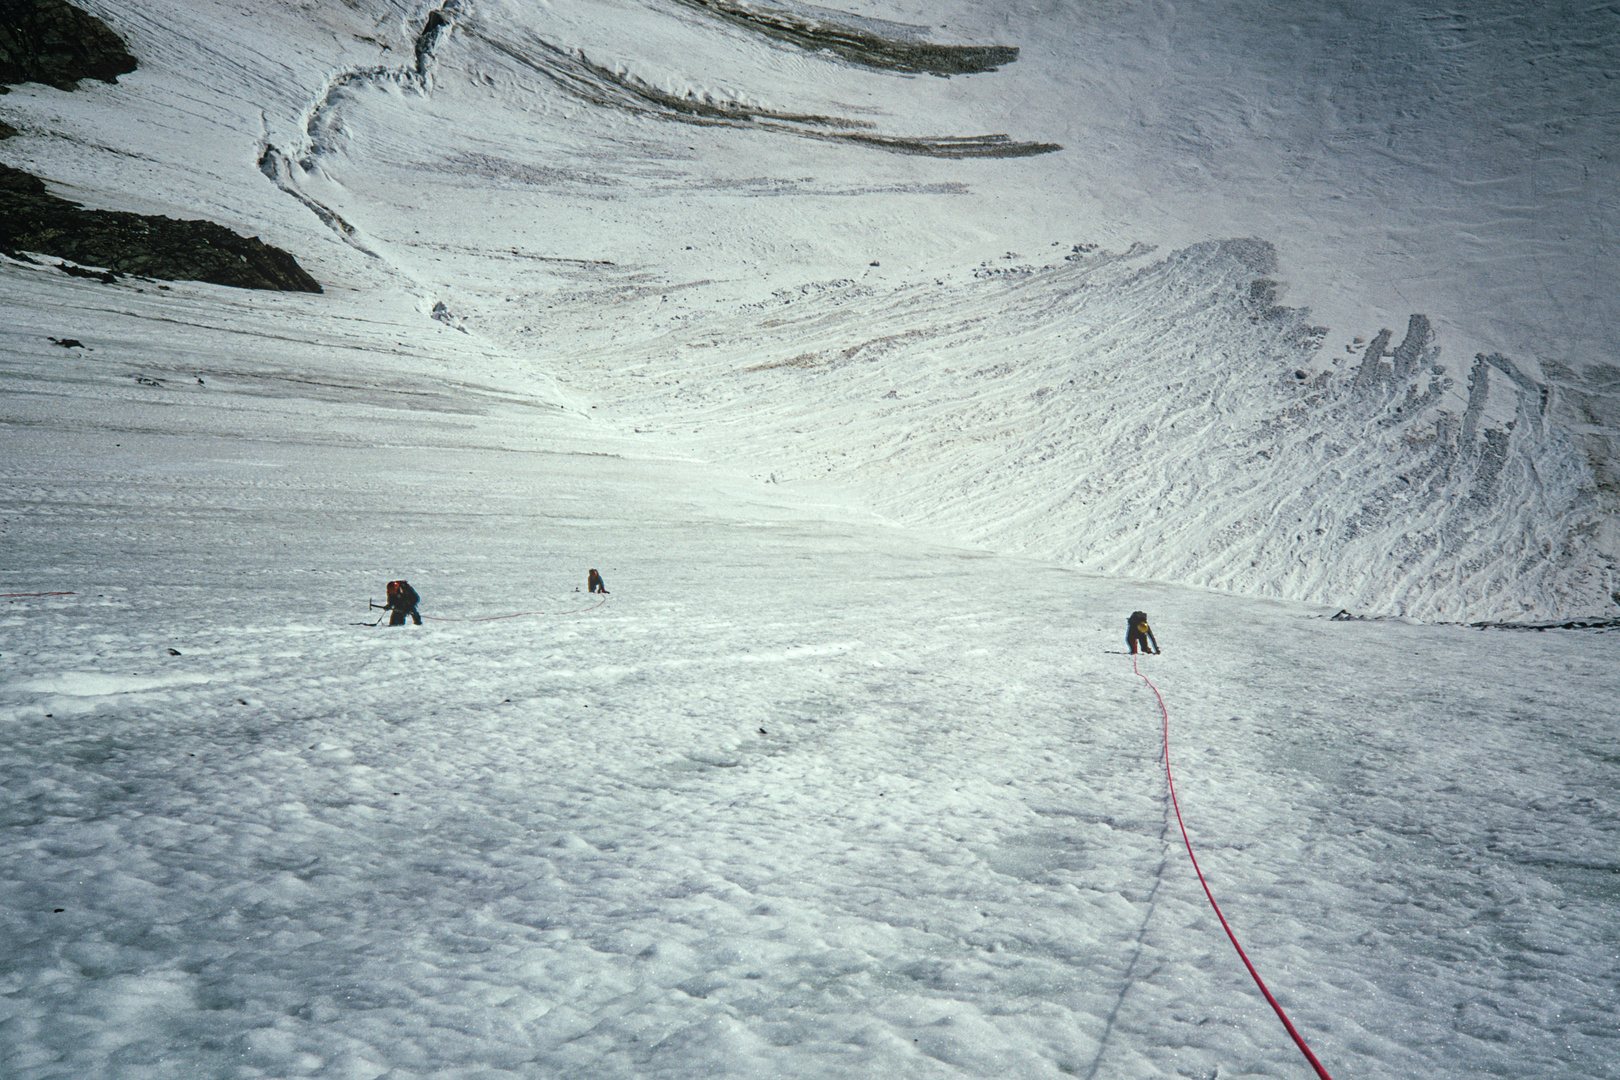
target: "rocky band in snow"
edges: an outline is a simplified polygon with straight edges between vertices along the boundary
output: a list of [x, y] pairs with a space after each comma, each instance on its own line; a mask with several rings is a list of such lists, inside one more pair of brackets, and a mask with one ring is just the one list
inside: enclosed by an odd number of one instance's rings
[[96, 276], [109, 284], [122, 275], [167, 280], [193, 280], [240, 288], [321, 293], [321, 285], [302, 269], [293, 256], [254, 237], [245, 237], [217, 223], [119, 211], [90, 210], [49, 193], [40, 178], [0, 163], [0, 254], [30, 262], [34, 254], [72, 260], [63, 270], [82, 273], [84, 267], [104, 268]]
[[35, 81], [68, 91], [76, 88], [80, 79], [94, 79], [109, 83], [137, 68], [136, 58], [128, 53], [124, 41], [101, 20], [61, 0], [0, 0], [0, 94], [9, 85]]
[[[91, 210], [47, 192], [45, 183], [29, 173], [0, 163], [0, 254], [31, 262], [29, 252], [72, 261], [62, 267], [69, 274], [83, 274], [85, 267], [99, 268], [93, 275], [109, 284], [122, 275], [169, 280], [193, 280], [243, 288], [321, 293], [321, 287], [287, 252], [212, 222], [106, 210]], [[121, 38], [100, 19], [60, 0], [0, 0], [0, 94], [11, 84], [38, 82], [71, 92], [83, 78], [116, 84], [117, 76], [135, 71], [138, 63]], [[22, 134], [9, 124], [0, 123], [0, 139]]]

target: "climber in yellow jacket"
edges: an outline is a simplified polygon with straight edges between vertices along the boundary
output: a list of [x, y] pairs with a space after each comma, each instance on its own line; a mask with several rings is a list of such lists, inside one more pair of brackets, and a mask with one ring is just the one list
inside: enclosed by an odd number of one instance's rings
[[1137, 655], [1139, 643], [1142, 653], [1158, 654], [1160, 650], [1148, 623], [1146, 613], [1137, 610], [1129, 615], [1126, 641], [1130, 654]]

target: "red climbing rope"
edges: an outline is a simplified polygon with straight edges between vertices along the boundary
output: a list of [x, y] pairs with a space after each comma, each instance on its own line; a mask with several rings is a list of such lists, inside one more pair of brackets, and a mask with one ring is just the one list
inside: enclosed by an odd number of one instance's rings
[[1285, 1028], [1321, 1080], [1331, 1080], [1330, 1076], [1298, 1032], [1278, 1001], [1269, 990], [1240, 944], [1220, 909], [1199, 866], [1183, 821], [1175, 791], [1169, 758], [1169, 715], [1163, 697], [1148, 677], [1142, 674], [1133, 658], [1133, 670], [1153, 691], [1163, 713], [1163, 750], [1166, 775], [1173, 806], [1193, 868], [1219, 921], [1257, 986], [1276, 1013]]
[[475, 622], [492, 621], [534, 615], [569, 615], [594, 610], [607, 602], [606, 596], [596, 604], [568, 611], [555, 612], [537, 611], [531, 611], [492, 616], [469, 618], [453, 618], [424, 615], [424, 620], [456, 622]]

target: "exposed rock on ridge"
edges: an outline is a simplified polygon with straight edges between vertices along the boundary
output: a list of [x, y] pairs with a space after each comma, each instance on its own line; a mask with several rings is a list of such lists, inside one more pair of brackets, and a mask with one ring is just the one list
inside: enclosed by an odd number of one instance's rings
[[6, 92], [3, 86], [27, 82], [45, 83], [64, 90], [75, 90], [80, 79], [92, 78], [113, 84], [118, 76], [136, 70], [137, 62], [118, 35], [97, 18], [61, 0], [0, 0], [0, 93]]
[[[825, 20], [821, 15], [835, 13], [813, 9], [801, 14], [781, 8], [762, 8], [729, 0], [678, 0], [685, 5], [708, 12], [728, 22], [811, 52], [829, 52], [849, 62], [880, 70], [945, 76], [997, 71], [999, 66], [1016, 62], [1020, 51], [1017, 47], [999, 46], [944, 45], [922, 40], [914, 35], [918, 28], [875, 20], [861, 20], [867, 27]], [[891, 31], [885, 35], [870, 27], [885, 26]]]
[[28, 173], [0, 164], [0, 252], [19, 258], [32, 251], [124, 274], [171, 280], [194, 280], [241, 288], [321, 293], [321, 286], [299, 266], [293, 256], [254, 237], [244, 237], [217, 223], [114, 211], [92, 211], [48, 193], [42, 181]]

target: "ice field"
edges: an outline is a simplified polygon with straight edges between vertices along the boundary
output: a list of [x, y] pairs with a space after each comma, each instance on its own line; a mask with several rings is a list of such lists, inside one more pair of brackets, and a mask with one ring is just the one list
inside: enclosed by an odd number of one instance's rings
[[[291, 251], [326, 292], [276, 295], [187, 282], [70, 278], [49, 259], [0, 261], [0, 1077], [59, 1078], [1309, 1077], [1313, 1072], [1243, 968], [1193, 873], [1165, 784], [1163, 697], [1178, 801], [1201, 868], [1244, 950], [1335, 1078], [1620, 1078], [1620, 633], [1475, 628], [1615, 618], [1613, 164], [1620, 21], [1607, 8], [1037, 5], [630, 3], [159, 3], [90, 4], [143, 64], [115, 85], [17, 86], [0, 99], [0, 158], [88, 206], [213, 219]], [[422, 594], [423, 627], [374, 625], [386, 580], [407, 577]], [[814, 52], [792, 34], [837, 25], [884, 51]], [[1147, 610], [1163, 655], [1125, 655], [1124, 616]], [[913, 57], [995, 70], [900, 71]], [[940, 40], [982, 52], [906, 50]]]

